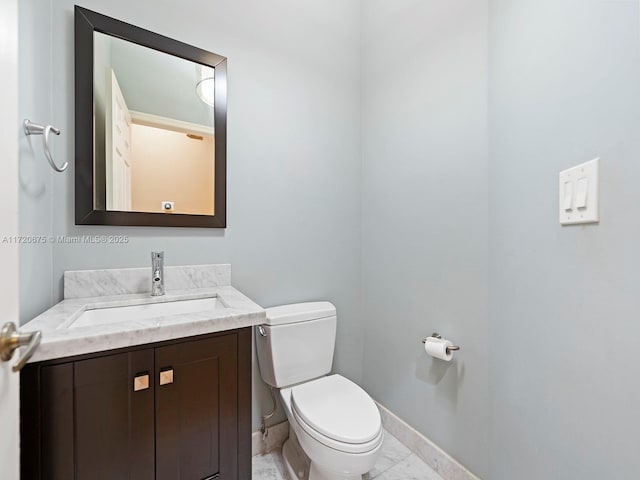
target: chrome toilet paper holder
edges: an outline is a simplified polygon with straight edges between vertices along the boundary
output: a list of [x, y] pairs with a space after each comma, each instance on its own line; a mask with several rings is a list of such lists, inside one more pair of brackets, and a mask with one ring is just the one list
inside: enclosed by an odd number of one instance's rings
[[[447, 354], [451, 352], [452, 351], [458, 351], [461, 349], [460, 346], [454, 345], [450, 345], [452, 346], [447, 347]], [[438, 339], [442, 339], [441, 335], [437, 333], [432, 333], [431, 337]], [[422, 340], [423, 345], [427, 340], [427, 338], [426, 338]]]

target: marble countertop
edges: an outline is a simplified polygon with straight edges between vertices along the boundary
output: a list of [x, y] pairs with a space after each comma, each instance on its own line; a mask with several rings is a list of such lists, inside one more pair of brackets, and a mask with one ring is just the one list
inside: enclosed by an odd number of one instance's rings
[[[163, 296], [153, 297], [148, 293], [135, 293], [67, 298], [21, 327], [22, 333], [37, 330], [42, 331], [42, 342], [28, 363], [91, 353], [156, 342], [259, 325], [265, 321], [266, 315], [262, 308], [230, 285], [220, 285], [203, 288], [192, 288], [168, 291]], [[207, 298], [216, 296], [223, 306], [211, 310], [162, 316], [134, 321], [126, 321], [68, 328], [87, 310]]]

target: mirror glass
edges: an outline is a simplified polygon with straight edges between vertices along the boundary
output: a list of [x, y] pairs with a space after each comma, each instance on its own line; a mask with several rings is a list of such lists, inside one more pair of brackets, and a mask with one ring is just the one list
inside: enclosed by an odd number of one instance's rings
[[215, 146], [214, 113], [215, 68], [207, 66], [99, 32], [94, 30], [93, 64], [94, 158], [94, 206], [96, 210], [174, 214], [215, 215]]

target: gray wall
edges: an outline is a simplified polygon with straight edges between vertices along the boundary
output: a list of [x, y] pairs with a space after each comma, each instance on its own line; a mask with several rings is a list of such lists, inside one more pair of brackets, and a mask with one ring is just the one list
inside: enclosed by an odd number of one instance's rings
[[[363, 283], [366, 332], [364, 364], [364, 387], [379, 401], [477, 473], [484, 476], [488, 473], [487, 271], [488, 252], [487, 171], [488, 156], [487, 137], [487, 2], [478, 0], [439, 1], [397, 0], [368, 0], [363, 3], [363, 118]], [[436, 331], [460, 344], [464, 350], [448, 365], [426, 356], [420, 340]]]
[[[263, 2], [228, 0], [215, 2], [196, 0], [184, 3], [118, 0], [110, 2], [86, 0], [82, 6], [223, 55], [229, 58], [228, 163], [228, 226], [227, 230], [189, 229], [74, 227], [74, 162], [67, 173], [54, 176], [53, 228], [56, 235], [118, 233], [130, 236], [128, 245], [54, 245], [53, 266], [54, 301], [61, 299], [62, 274], [66, 270], [149, 265], [151, 250], [165, 250], [168, 265], [229, 262], [233, 267], [233, 285], [265, 307], [290, 302], [326, 299], [336, 303], [340, 316], [335, 368], [356, 381], [361, 380], [362, 360], [360, 269], [360, 196], [361, 174], [359, 131], [359, 29], [359, 3], [355, 0], [311, 1], [302, 3], [292, 0]], [[57, 157], [72, 161], [74, 149], [73, 36], [73, 2], [69, 0], [53, 2], [52, 33], [56, 47], [52, 49], [53, 104], [51, 117], [66, 133], [57, 144]], [[254, 428], [259, 424], [258, 411], [270, 407], [264, 387], [254, 369], [255, 383]]]
[[[638, 456], [638, 426], [640, 422], [640, 365], [638, 361], [640, 258], [637, 251], [640, 232], [640, 134], [640, 39], [638, 2], [586, 2], [582, 0], [491, 0], [490, 181], [490, 316], [491, 458], [491, 479], [640, 479]], [[601, 218], [600, 225], [561, 227], [558, 222], [558, 171], [601, 156]]]
[[[42, 47], [51, 44], [51, 0], [32, 0], [19, 3], [19, 100], [19, 117], [16, 121], [16, 132], [19, 138], [19, 234], [25, 236], [46, 236], [47, 243], [22, 243], [19, 248], [20, 272], [20, 322], [24, 323], [51, 306], [53, 302], [52, 273], [52, 244], [47, 241], [53, 230], [53, 172], [44, 155], [41, 136], [25, 136], [21, 127], [22, 121], [27, 118], [36, 123], [52, 123], [52, 65], [50, 51]], [[60, 137], [52, 136], [52, 151], [56, 157], [60, 151]]]

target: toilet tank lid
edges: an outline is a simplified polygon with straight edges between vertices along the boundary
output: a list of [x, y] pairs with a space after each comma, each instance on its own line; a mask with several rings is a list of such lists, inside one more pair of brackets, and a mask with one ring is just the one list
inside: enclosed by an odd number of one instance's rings
[[278, 325], [287, 324], [336, 316], [336, 309], [334, 305], [329, 302], [324, 301], [322, 302], [312, 302], [293, 304], [274, 307], [266, 309], [266, 324], [271, 325]]

